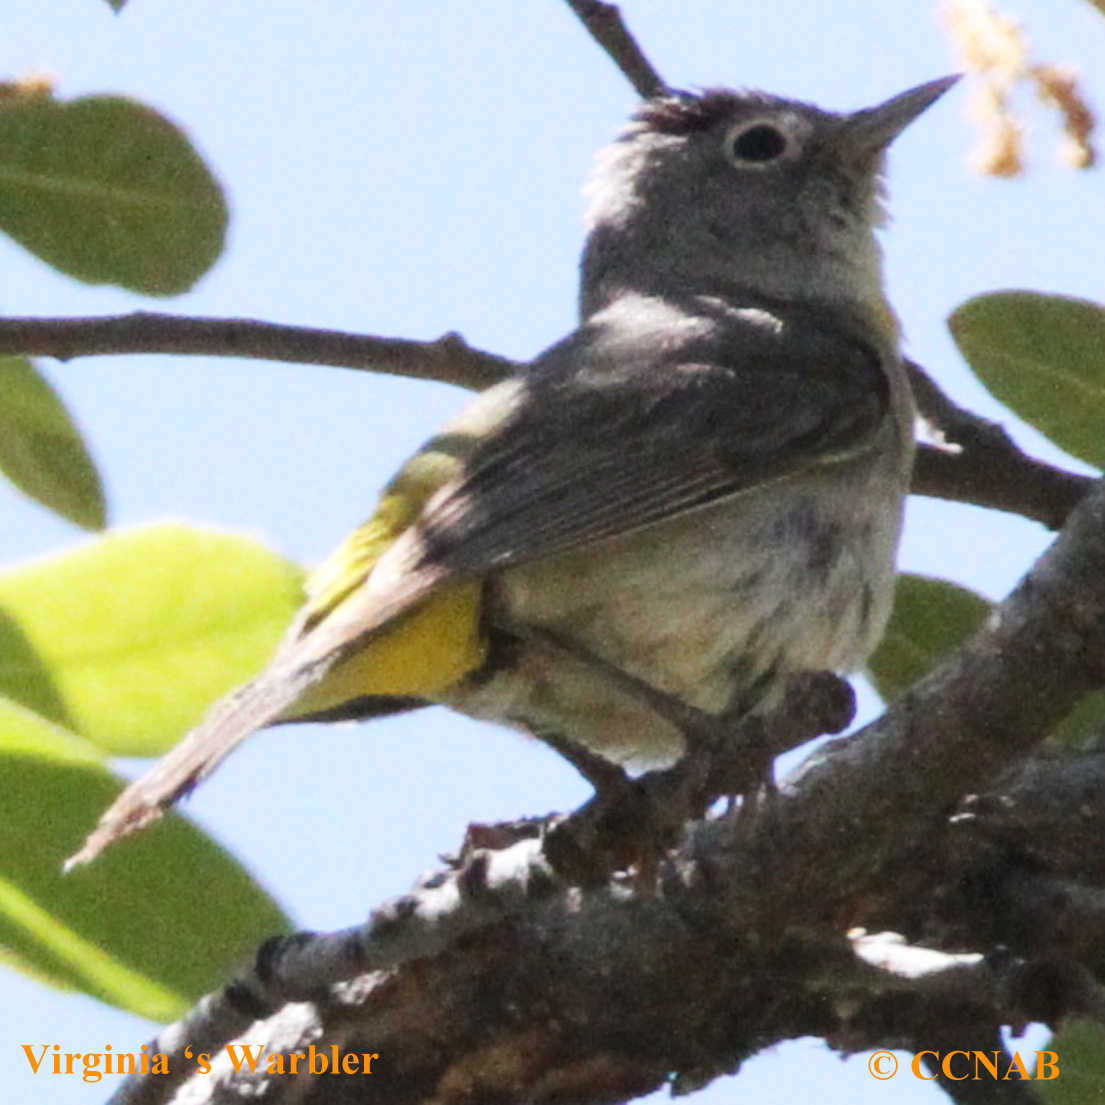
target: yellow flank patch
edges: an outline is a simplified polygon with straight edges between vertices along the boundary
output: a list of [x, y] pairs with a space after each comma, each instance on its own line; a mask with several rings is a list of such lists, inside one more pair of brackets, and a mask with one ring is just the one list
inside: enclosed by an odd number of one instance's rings
[[[385, 490], [372, 517], [350, 535], [312, 575], [307, 584], [309, 617], [307, 623], [308, 627], [320, 621], [363, 584], [378, 560], [405, 531], [416, 522], [429, 498], [458, 474], [461, 462], [441, 447], [441, 439], [435, 439], [423, 451], [411, 458]], [[450, 440], [449, 445], [456, 449], [457, 442]]]
[[334, 610], [341, 602], [362, 585], [380, 557], [392, 545], [407, 523], [400, 523], [395, 516], [402, 507], [393, 497], [387, 496], [382, 499], [374, 516], [345, 539], [335, 552], [318, 568], [313, 572], [307, 582], [309, 616], [307, 626], [313, 626]]
[[406, 614], [389, 623], [365, 640], [362, 646], [338, 664], [290, 710], [288, 716], [304, 715], [335, 708], [343, 703], [369, 695], [404, 696], [435, 699], [483, 664], [487, 646], [480, 633], [480, 610], [481, 586], [478, 581], [466, 580], [447, 585]]
[[[480, 631], [481, 582], [469, 579], [447, 582], [410, 611], [388, 622], [369, 636], [282, 716], [288, 718], [324, 711], [365, 696], [404, 696], [437, 699], [484, 663], [487, 647]], [[308, 600], [300, 633], [309, 634], [365, 584], [380, 559], [409, 528], [417, 524], [435, 493], [463, 478], [465, 463], [476, 447], [510, 418], [524, 389], [520, 380], [509, 380], [488, 390], [412, 457], [386, 487], [371, 518], [348, 537], [307, 582]]]

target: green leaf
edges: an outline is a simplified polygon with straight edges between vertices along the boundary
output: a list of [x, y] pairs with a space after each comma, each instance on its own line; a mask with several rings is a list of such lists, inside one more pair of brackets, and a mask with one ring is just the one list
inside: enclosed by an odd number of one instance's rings
[[150, 295], [174, 295], [188, 290], [222, 253], [227, 219], [226, 203], [217, 183], [181, 130], [148, 107], [120, 97], [94, 96], [61, 103], [42, 93], [8, 95], [0, 101], [0, 229], [52, 266], [84, 282], [115, 284]]
[[1064, 1022], [1064, 1028], [1049, 1041], [1046, 1048], [1058, 1055], [1058, 1074], [1047, 1081], [1034, 1081], [1034, 1090], [1047, 1105], [1081, 1105], [1105, 1099], [1105, 1027], [1087, 1019], [1071, 1019]]
[[1068, 747], [1080, 747], [1088, 738], [1097, 737], [1105, 732], [1105, 691], [1099, 690], [1085, 695], [1072, 710], [1049, 734], [1049, 741]]
[[1069, 453], [1100, 469], [1105, 467], [1105, 309], [1088, 301], [1012, 290], [973, 298], [955, 310], [948, 323], [963, 356], [995, 397]]
[[60, 987], [76, 988], [109, 1003], [156, 1020], [173, 1019], [227, 977], [263, 939], [289, 927], [279, 908], [221, 848], [177, 815], [72, 874], [61, 876], [61, 863], [74, 850], [121, 788], [88, 743], [13, 703], [0, 699], [0, 809], [4, 813], [0, 852], [0, 952], [5, 962]]
[[116, 532], [65, 553], [0, 573], [0, 692], [81, 734], [111, 754], [150, 756], [162, 752], [199, 720], [211, 702], [261, 669], [303, 598], [301, 570], [251, 539], [169, 522], [133, 530]]
[[876, 688], [885, 700], [892, 700], [935, 667], [939, 661], [981, 627], [990, 609], [990, 604], [978, 594], [946, 581], [917, 575], [901, 574], [897, 582], [894, 607], [888, 627], [881, 643], [869, 661], [869, 674]]
[[102, 529], [106, 523], [106, 508], [100, 478], [79, 433], [63, 403], [47, 381], [28, 359], [15, 356], [0, 356], [0, 470], [24, 493], [77, 525], [90, 529]]

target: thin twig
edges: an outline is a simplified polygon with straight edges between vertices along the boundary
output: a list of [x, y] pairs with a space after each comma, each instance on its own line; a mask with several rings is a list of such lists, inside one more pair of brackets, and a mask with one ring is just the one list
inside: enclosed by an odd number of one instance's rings
[[1057, 531], [1061, 525], [1095, 480], [1060, 469], [1026, 455], [1015, 445], [1001, 425], [982, 418], [956, 405], [918, 364], [907, 361], [912, 388], [922, 414], [958, 450], [953, 452], [924, 447], [919, 451], [913, 478], [912, 493], [957, 501], [1020, 514]]
[[515, 362], [469, 347], [459, 335], [449, 334], [431, 342], [353, 334], [347, 332], [276, 324], [254, 320], [180, 316], [145, 312], [89, 318], [0, 318], [0, 354], [43, 355], [65, 360], [80, 356], [147, 353], [227, 356], [342, 367], [443, 382], [473, 389], [483, 389], [511, 374], [517, 366]]
[[596, 42], [608, 55], [642, 98], [646, 99], [665, 94], [669, 89], [629, 31], [617, 6], [597, 0], [567, 0], [568, 5], [581, 21]]

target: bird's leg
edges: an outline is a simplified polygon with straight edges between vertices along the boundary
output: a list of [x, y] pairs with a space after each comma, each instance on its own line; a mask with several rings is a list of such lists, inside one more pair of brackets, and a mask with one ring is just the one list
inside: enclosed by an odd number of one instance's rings
[[[653, 885], [659, 860], [674, 841], [684, 821], [704, 811], [701, 795], [709, 772], [708, 757], [684, 755], [679, 770], [657, 771], [632, 779], [622, 767], [561, 732], [537, 731], [533, 734], [562, 754], [595, 788], [595, 797], [549, 833], [545, 851], [553, 865], [565, 876], [579, 883], [604, 882], [611, 871], [634, 866], [638, 887]], [[531, 626], [499, 625], [511, 636], [589, 667], [626, 695], [643, 702], [682, 734], [687, 751], [706, 751], [716, 738], [698, 739], [697, 735], [713, 727], [717, 720], [594, 654], [582, 646], [544, 629]]]
[[532, 730], [533, 735], [562, 756], [589, 782], [598, 794], [615, 794], [625, 790], [631, 783], [629, 776], [620, 765], [559, 732], [543, 728]]
[[[732, 812], [736, 795], [744, 797], [740, 810], [752, 812], [755, 796], [763, 789], [768, 795], [776, 793], [773, 771], [773, 757], [785, 748], [778, 747], [778, 735], [765, 718], [752, 713], [778, 679], [774, 672], [765, 672], [735, 693], [724, 712], [713, 715], [598, 656], [582, 645], [546, 629], [511, 630], [594, 669], [614, 687], [643, 703], [680, 733], [684, 744], [684, 754], [676, 768], [650, 774], [647, 781], [676, 771], [681, 798], [673, 801], [691, 817], [701, 816], [715, 796], [728, 795]], [[593, 760], [608, 766], [608, 760], [561, 738], [555, 746], [596, 786], [596, 794], [611, 794], [614, 788], [602, 776], [606, 768], [594, 773]], [[623, 774], [616, 786], [624, 803], [627, 779]]]
[[760, 793], [768, 803], [777, 793], [774, 774], [775, 751], [767, 733], [768, 726], [764, 715], [751, 713], [775, 680], [774, 673], [768, 672], [751, 686], [736, 693], [717, 721], [727, 736], [725, 742], [718, 745], [712, 758], [712, 766], [715, 782], [727, 799], [725, 814], [737, 828], [747, 824], [758, 807]]
[[[777, 679], [774, 672], [767, 672], [743, 686], [720, 715], [711, 714], [629, 672], [589, 650], [581, 644], [545, 628], [513, 625], [505, 627], [511, 634], [590, 667], [627, 696], [640, 701], [680, 733], [685, 751], [678, 764], [678, 788], [682, 796], [676, 805], [687, 807], [688, 816], [701, 816], [716, 795], [753, 796], [763, 787], [774, 790], [772, 763], [776, 752], [775, 741], [761, 717], [751, 714]], [[626, 803], [632, 782], [622, 769], [563, 734], [536, 734], [563, 754], [595, 787], [598, 796]], [[664, 776], [666, 772], [651, 772], [649, 777]]]
[[[722, 713], [713, 715], [663, 690], [590, 651], [584, 646], [544, 628], [511, 626], [508, 632], [559, 652], [598, 671], [625, 694], [639, 700], [679, 732], [684, 741], [686, 770], [708, 784], [715, 795], [745, 795], [763, 789], [776, 794], [773, 767], [775, 757], [820, 734], [841, 732], [855, 715], [855, 696], [847, 681], [828, 671], [804, 671], [783, 678], [773, 671], [765, 672], [740, 689]], [[545, 739], [563, 753], [597, 789], [623, 788], [626, 773], [605, 758], [562, 736]], [[764, 697], [784, 678], [784, 687], [772, 708], [763, 708]]]
[[720, 715], [711, 715], [548, 630], [527, 626], [504, 626], [509, 633], [590, 666], [626, 694], [643, 702], [682, 735], [686, 752], [676, 765], [631, 779], [620, 766], [560, 733], [535, 733], [566, 757], [596, 789], [595, 798], [552, 831], [546, 849], [557, 868], [582, 882], [633, 863], [652, 868], [687, 820], [702, 816], [716, 796], [755, 794], [763, 787], [775, 792], [771, 769], [775, 756], [821, 733], [841, 731], [854, 715], [854, 697], [848, 683], [829, 672], [806, 672], [790, 677], [777, 708], [761, 713], [750, 713], [762, 700], [775, 678], [769, 674], [754, 682]]

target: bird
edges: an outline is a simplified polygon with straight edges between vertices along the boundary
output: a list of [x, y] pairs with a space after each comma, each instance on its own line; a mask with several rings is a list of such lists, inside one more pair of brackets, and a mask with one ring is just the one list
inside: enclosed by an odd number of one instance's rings
[[857, 670], [876, 645], [890, 615], [903, 506], [912, 467], [914, 407], [902, 359], [898, 321], [885, 296], [878, 228], [884, 224], [885, 149], [956, 82], [950, 77], [920, 85], [873, 107], [843, 114], [755, 90], [667, 91], [642, 103], [612, 145], [598, 155], [590, 184], [577, 328], [511, 376], [480, 394], [406, 462], [383, 490], [374, 512], [309, 579], [306, 601], [264, 671], [217, 704], [200, 724], [108, 809], [69, 865], [88, 862], [109, 844], [155, 820], [255, 730], [280, 722], [369, 718], [433, 703], [516, 728], [553, 744], [632, 766], [678, 761], [691, 739], [666, 701], [709, 718], [735, 718], [769, 710], [796, 672]]

